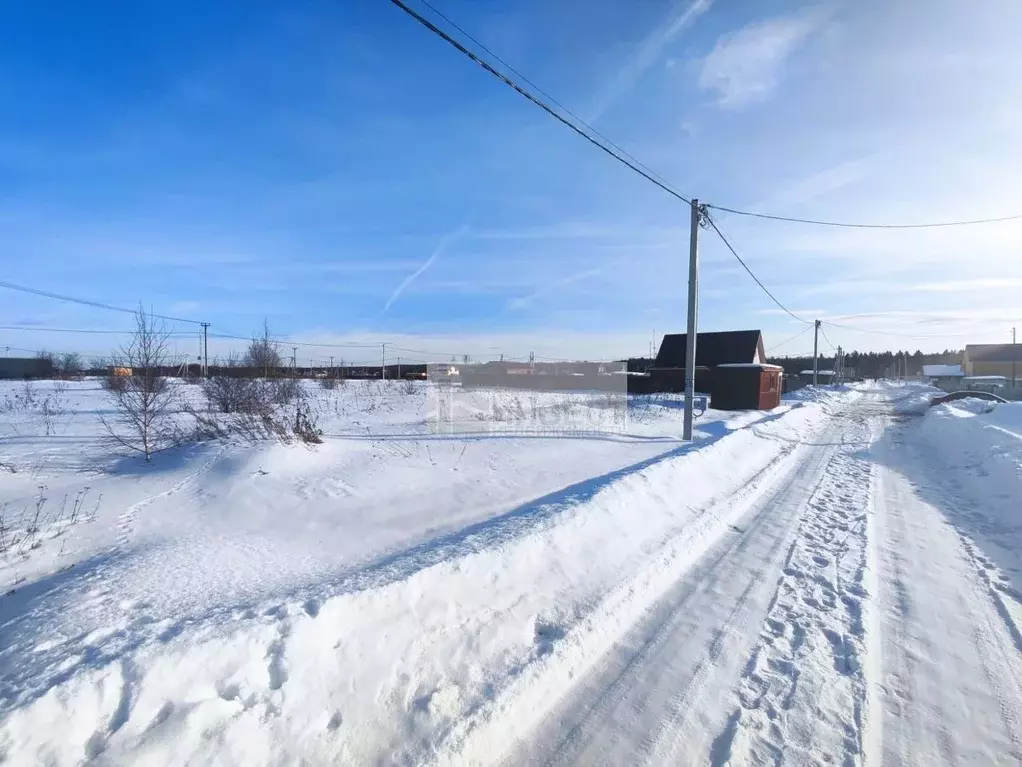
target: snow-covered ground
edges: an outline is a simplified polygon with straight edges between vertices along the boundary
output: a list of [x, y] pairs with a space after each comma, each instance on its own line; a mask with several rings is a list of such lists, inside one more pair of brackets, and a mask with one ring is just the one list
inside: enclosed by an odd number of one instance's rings
[[0, 387], [0, 498], [7, 540], [32, 525], [40, 496], [43, 522], [29, 547], [9, 548], [0, 565], [0, 756], [13, 764], [494, 764], [1017, 763], [1022, 757], [1022, 648], [1019, 555], [1022, 538], [1022, 406], [961, 401], [908, 416], [922, 389], [881, 384], [802, 390], [772, 413], [705, 413], [696, 443], [682, 444], [680, 398], [468, 392], [440, 403], [431, 387], [355, 381], [332, 391], [309, 386], [325, 437], [319, 447], [210, 442], [160, 453], [149, 466], [113, 455], [97, 417], [110, 406], [99, 384], [85, 380], [60, 391], [41, 381], [26, 407], [21, 383]]

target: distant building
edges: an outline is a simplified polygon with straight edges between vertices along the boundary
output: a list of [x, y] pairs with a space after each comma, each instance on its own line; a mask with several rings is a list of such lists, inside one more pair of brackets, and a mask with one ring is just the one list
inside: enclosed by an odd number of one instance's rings
[[27, 358], [1, 357], [0, 362], [0, 379], [26, 379], [51, 377], [54, 373], [54, 368], [52, 360], [43, 358]]
[[[827, 369], [828, 370], [820, 370], [816, 371], [816, 375], [818, 383], [823, 384], [831, 384], [836, 380], [837, 376], [836, 371]], [[800, 371], [800, 376], [808, 381], [808, 383], [812, 383], [815, 372], [811, 369]]]
[[922, 366], [922, 376], [932, 384], [947, 391], [954, 391], [960, 388], [965, 373], [961, 365], [943, 364], [930, 364]]
[[1022, 379], [1022, 344], [983, 344], [979, 345], [966, 345], [963, 363], [965, 375], [970, 377], [981, 376], [1004, 376], [1010, 381], [1013, 375], [1018, 379]]

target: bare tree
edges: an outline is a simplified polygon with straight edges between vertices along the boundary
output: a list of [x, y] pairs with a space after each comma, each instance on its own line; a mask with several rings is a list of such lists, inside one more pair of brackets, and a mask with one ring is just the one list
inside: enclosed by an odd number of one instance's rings
[[130, 370], [133, 374], [122, 376], [118, 387], [108, 389], [114, 400], [118, 413], [115, 425], [102, 418], [102, 422], [112, 439], [125, 448], [142, 453], [148, 463], [153, 453], [174, 443], [174, 430], [171, 416], [177, 393], [162, 372], [170, 362], [170, 332], [140, 305], [135, 314], [136, 327], [129, 345], [121, 348], [116, 364]]
[[278, 371], [282, 365], [281, 357], [276, 347], [276, 343], [272, 340], [267, 322], [264, 320], [263, 336], [259, 337], [253, 337], [244, 357], [244, 364], [248, 367], [255, 368], [262, 371], [264, 376], [268, 378], [272, 372]]
[[61, 377], [66, 378], [76, 377], [82, 373], [83, 367], [81, 356], [74, 352], [67, 352], [59, 355], [57, 359], [57, 368]]

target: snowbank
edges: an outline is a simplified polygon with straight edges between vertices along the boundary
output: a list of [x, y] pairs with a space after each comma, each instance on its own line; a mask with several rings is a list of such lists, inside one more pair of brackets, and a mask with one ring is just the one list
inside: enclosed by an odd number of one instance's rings
[[[1022, 570], [1022, 448], [1022, 403], [995, 403], [983, 400], [964, 399], [933, 407], [919, 423], [916, 444], [925, 465], [937, 468], [936, 476], [943, 478], [940, 486], [921, 486], [920, 493], [932, 495], [934, 505], [945, 509], [950, 522], [982, 548], [1009, 580]], [[1022, 604], [1018, 604], [1019, 614], [1013, 620], [1022, 627]]]
[[930, 408], [934, 397], [942, 395], [942, 391], [934, 387], [927, 385], [910, 384], [889, 390], [892, 396], [892, 402], [895, 412], [905, 415], [921, 415], [926, 413]]

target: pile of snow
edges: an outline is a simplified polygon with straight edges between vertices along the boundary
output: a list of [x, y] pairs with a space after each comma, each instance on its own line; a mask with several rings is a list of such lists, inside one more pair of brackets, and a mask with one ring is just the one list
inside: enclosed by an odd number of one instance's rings
[[930, 408], [934, 397], [942, 395], [943, 391], [928, 385], [911, 384], [891, 390], [892, 402], [895, 412], [906, 415], [921, 415], [926, 413]]
[[1022, 496], [1022, 403], [997, 403], [969, 398], [933, 407], [919, 425], [920, 444], [925, 451], [924, 460], [950, 482], [950, 490], [956, 497], [949, 498], [952, 504], [965, 504], [956, 515], [955, 523], [969, 535], [979, 540], [983, 547], [1005, 572], [1022, 572], [1022, 518], [1018, 515]]
[[[581, 674], [675, 578], [674, 571], [697, 558], [731, 529], [730, 498], [748, 492], [826, 424], [829, 410], [860, 394], [838, 387], [772, 413], [712, 414], [697, 423], [710, 438], [688, 445], [672, 439], [682, 410], [662, 404], [648, 411], [630, 434], [589, 436], [485, 433], [444, 435], [430, 433], [428, 391], [371, 382], [313, 394], [326, 436], [317, 449], [271, 444], [209, 444], [159, 455], [152, 466], [111, 460], [98, 436], [96, 413], [108, 407], [103, 391], [86, 383], [69, 390], [57, 440], [44, 433], [39, 413], [2, 419], [4, 459], [19, 470], [0, 474], [0, 505], [30, 509], [39, 483], [52, 500], [81, 487], [85, 468], [91, 492], [103, 502], [88, 519], [26, 554], [0, 564], [6, 590], [0, 626], [0, 755], [14, 763], [78, 764], [101, 756], [108, 763], [420, 763], [440, 754], [466, 720], [484, 720], [503, 693], [556, 653], [566, 677]], [[610, 599], [616, 606], [607, 620], [593, 618]], [[640, 576], [660, 587], [633, 587]]]
[[937, 406], [939, 413], [952, 417], [969, 417], [980, 414], [992, 412], [998, 407], [998, 403], [990, 400], [976, 397], [967, 397], [950, 401]]

